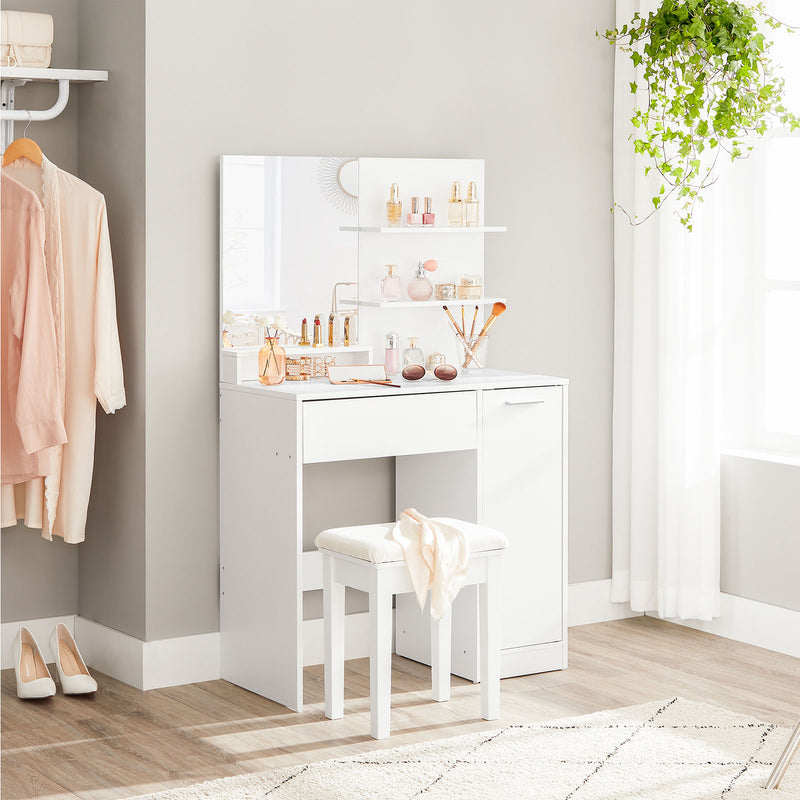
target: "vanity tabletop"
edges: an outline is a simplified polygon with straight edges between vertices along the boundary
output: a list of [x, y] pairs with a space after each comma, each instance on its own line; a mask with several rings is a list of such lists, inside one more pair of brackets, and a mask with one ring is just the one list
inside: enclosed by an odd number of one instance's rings
[[407, 381], [398, 375], [392, 379], [394, 383], [400, 384], [400, 388], [372, 384], [334, 385], [326, 379], [303, 381], [286, 381], [276, 386], [265, 386], [256, 381], [245, 381], [237, 384], [220, 382], [220, 389], [258, 394], [300, 402], [302, 401], [434, 393], [506, 388], [568, 386], [568, 378], [537, 375], [491, 369], [486, 369], [469, 373], [461, 372], [453, 381], [442, 381], [431, 375], [417, 381]]

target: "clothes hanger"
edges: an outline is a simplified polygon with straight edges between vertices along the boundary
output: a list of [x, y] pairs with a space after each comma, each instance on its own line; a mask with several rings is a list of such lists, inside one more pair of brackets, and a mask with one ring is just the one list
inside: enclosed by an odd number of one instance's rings
[[23, 157], [40, 166], [43, 160], [43, 154], [41, 149], [35, 141], [24, 137], [32, 120], [32, 115], [23, 132], [23, 137], [17, 139], [10, 143], [3, 156], [2, 166], [6, 166]]

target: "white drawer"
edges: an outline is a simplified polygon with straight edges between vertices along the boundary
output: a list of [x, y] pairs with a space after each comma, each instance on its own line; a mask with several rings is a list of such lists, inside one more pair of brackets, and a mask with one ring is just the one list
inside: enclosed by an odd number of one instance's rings
[[415, 395], [387, 396], [334, 400], [307, 401], [303, 403], [303, 463], [311, 463], [475, 449], [477, 445], [476, 392], [467, 391]]

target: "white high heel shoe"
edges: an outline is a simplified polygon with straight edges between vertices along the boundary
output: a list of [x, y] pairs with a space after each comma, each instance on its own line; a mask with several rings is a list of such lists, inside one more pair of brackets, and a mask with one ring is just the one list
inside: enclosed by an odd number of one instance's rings
[[37, 642], [31, 633], [26, 627], [22, 626], [15, 637], [13, 644], [13, 651], [17, 693], [18, 697], [24, 699], [35, 699], [53, 696], [56, 692], [55, 684], [50, 674]]
[[61, 685], [64, 694], [83, 694], [95, 692], [98, 687], [96, 682], [89, 672], [81, 656], [75, 641], [68, 628], [60, 622], [54, 629], [50, 638], [50, 644]]

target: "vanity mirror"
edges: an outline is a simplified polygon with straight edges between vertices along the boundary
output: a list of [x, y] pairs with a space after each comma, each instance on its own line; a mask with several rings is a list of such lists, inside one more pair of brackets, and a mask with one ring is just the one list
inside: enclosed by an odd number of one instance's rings
[[[303, 317], [312, 324], [317, 313], [327, 322], [334, 300], [334, 285], [358, 283], [357, 238], [339, 228], [358, 225], [358, 160], [346, 157], [228, 156], [221, 158], [221, 232], [220, 327], [226, 312], [234, 312], [238, 321], [249, 316], [282, 316], [290, 330], [299, 334]], [[356, 308], [357, 286], [344, 285], [336, 290], [336, 303], [341, 311]], [[227, 330], [238, 326], [236, 322], [226, 324], [226, 345], [255, 345], [255, 330], [248, 334], [245, 326], [240, 326], [238, 339]]]

